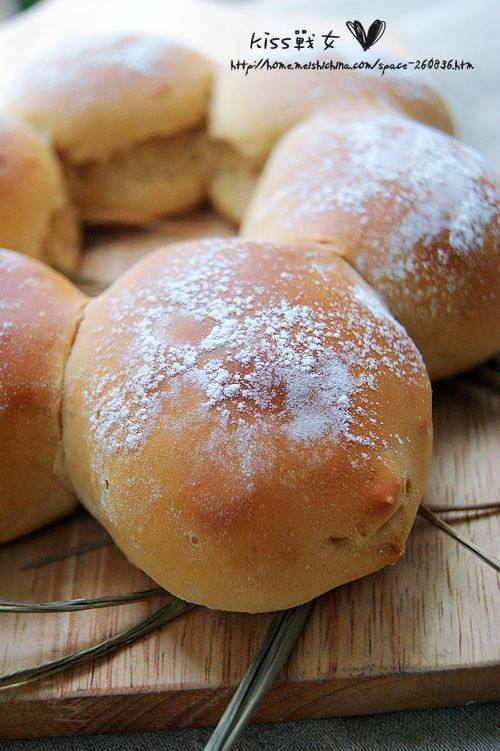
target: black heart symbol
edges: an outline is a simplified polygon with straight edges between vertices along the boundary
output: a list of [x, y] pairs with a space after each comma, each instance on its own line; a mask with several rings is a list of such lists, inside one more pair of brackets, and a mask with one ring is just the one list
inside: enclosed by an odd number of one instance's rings
[[365, 52], [378, 41], [384, 34], [386, 27], [386, 22], [377, 19], [373, 21], [368, 30], [368, 34], [367, 35], [362, 24], [356, 20], [352, 21], [347, 21], [346, 25], [351, 34], [353, 35], [362, 47]]

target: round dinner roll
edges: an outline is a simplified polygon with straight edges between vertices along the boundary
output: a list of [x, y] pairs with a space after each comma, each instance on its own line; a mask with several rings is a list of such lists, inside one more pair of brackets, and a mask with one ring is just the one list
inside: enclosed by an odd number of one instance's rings
[[10, 117], [0, 114], [0, 247], [6, 247], [29, 255], [66, 270], [73, 270], [78, 263], [79, 251], [79, 231], [75, 216], [68, 202], [63, 179], [58, 163], [45, 139], [28, 126]]
[[352, 112], [334, 116], [319, 116], [299, 125], [279, 143], [270, 161], [246, 217], [243, 233], [246, 237], [271, 241], [319, 245], [345, 258], [385, 301], [394, 316], [404, 326], [422, 354], [432, 380], [450, 377], [482, 362], [500, 350], [499, 192], [497, 179], [482, 156], [448, 135], [394, 113]]
[[[267, 52], [261, 54], [278, 67], [254, 69], [245, 74], [240, 70], [231, 70], [229, 65], [218, 67], [214, 77], [214, 93], [210, 112], [209, 131], [214, 143], [214, 156], [209, 187], [210, 197], [217, 209], [235, 223], [239, 224], [265, 162], [277, 140], [294, 125], [312, 114], [324, 111], [339, 112], [345, 110], [372, 108], [397, 111], [446, 131], [453, 133], [453, 123], [445, 104], [419, 74], [412, 70], [388, 70], [382, 75], [378, 69], [352, 69], [360, 59], [366, 64], [374, 64], [379, 57], [387, 64], [395, 64], [393, 54], [380, 48], [361, 54], [349, 43], [344, 43], [333, 55], [309, 53], [311, 69], [295, 69], [295, 61], [308, 62], [307, 53], [290, 52], [272, 55]], [[344, 67], [329, 69], [316, 67], [318, 60], [321, 64]]]
[[83, 219], [91, 223], [119, 223], [142, 224], [163, 215], [186, 211], [200, 203], [206, 195], [206, 145], [205, 123], [211, 86], [212, 66], [204, 57], [162, 38], [143, 34], [86, 38], [58, 48], [21, 71], [9, 84], [5, 96], [6, 106], [47, 134], [52, 141], [64, 165], [72, 198]]
[[66, 470], [81, 501], [101, 521], [128, 558], [169, 591], [183, 598], [213, 608], [238, 611], [267, 611], [295, 606], [331, 588], [391, 564], [401, 556], [426, 481], [431, 452], [431, 390], [425, 367], [415, 346], [372, 291], [342, 259], [299, 248], [246, 242], [240, 239], [208, 239], [166, 247], [142, 260], [88, 307], [69, 358], [64, 384], [63, 421]]
[[61, 406], [63, 372], [86, 299], [68, 280], [45, 265], [14, 252], [0, 249], [0, 540], [0, 544], [32, 531], [71, 511], [76, 505], [76, 498], [62, 479]]

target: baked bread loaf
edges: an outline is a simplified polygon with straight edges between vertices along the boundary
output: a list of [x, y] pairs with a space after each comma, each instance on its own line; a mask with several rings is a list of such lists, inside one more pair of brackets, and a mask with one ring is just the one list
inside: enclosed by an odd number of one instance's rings
[[384, 300], [397, 320], [404, 326], [424, 358], [431, 380], [450, 377], [482, 362], [500, 349], [499, 189], [496, 177], [480, 155], [446, 134], [396, 114], [371, 111], [319, 116], [301, 124], [282, 139], [268, 164], [244, 223], [243, 233], [246, 237], [270, 241], [319, 245], [345, 258]]
[[183, 598], [215, 608], [239, 611], [267, 611], [298, 605], [331, 588], [391, 564], [401, 556], [426, 480], [431, 452], [431, 391], [424, 365], [415, 346], [372, 291], [342, 259], [316, 251], [230, 239], [212, 239], [165, 247], [137, 264], [100, 297], [89, 303], [67, 364], [63, 404], [63, 423], [66, 471], [81, 501], [106, 527], [125, 554], [162, 586]]
[[[357, 108], [365, 110], [371, 108], [400, 112], [451, 133], [454, 128], [449, 112], [440, 98], [415, 71], [389, 70], [382, 77], [379, 70], [336, 69], [254, 69], [246, 75], [225, 65], [218, 68], [215, 74], [209, 128], [215, 151], [209, 189], [211, 199], [218, 210], [236, 224], [240, 223], [258, 177], [273, 147], [279, 138], [294, 125], [314, 113], [325, 111], [337, 112]], [[359, 52], [353, 51], [351, 45], [345, 44], [340, 52], [330, 56], [324, 54], [318, 58], [321, 63], [351, 65], [359, 59]], [[380, 56], [387, 64], [393, 60], [391, 54], [378, 48], [376, 53], [363, 53], [363, 61], [373, 63]], [[296, 54], [291, 57], [276, 57], [275, 64], [286, 64], [304, 56]], [[317, 56], [315, 52], [311, 63], [315, 65]]]
[[30, 532], [71, 511], [77, 504], [74, 494], [60, 477], [62, 472], [61, 423], [61, 403], [63, 372], [82, 312], [86, 298], [65, 278], [41, 263], [14, 252], [0, 249], [0, 544]]
[[107, 36], [84, 39], [59, 48], [29, 66], [11, 81], [5, 95], [6, 106], [49, 136], [63, 163], [71, 195], [83, 220], [92, 223], [116, 223], [143, 224], [160, 216], [185, 211], [194, 207], [205, 197], [207, 168], [205, 124], [211, 85], [211, 64], [199, 55], [159, 37], [135, 34], [126, 36]]
[[79, 230], [75, 216], [69, 205], [60, 168], [56, 159], [45, 139], [28, 126], [10, 117], [0, 114], [0, 247], [6, 247], [29, 255], [66, 270], [73, 270], [78, 263], [79, 251]]

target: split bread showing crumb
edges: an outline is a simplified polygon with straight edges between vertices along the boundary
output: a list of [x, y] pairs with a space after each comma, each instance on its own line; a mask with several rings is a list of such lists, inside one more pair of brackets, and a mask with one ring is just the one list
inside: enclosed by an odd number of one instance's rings
[[207, 59], [164, 38], [143, 34], [115, 35], [84, 38], [70, 42], [53, 50], [24, 69], [10, 81], [4, 98], [6, 107], [45, 134], [57, 152], [67, 176], [70, 195], [82, 220], [93, 224], [143, 224], [161, 216], [185, 212], [195, 207], [205, 198], [208, 160], [205, 127], [211, 89], [212, 65]]

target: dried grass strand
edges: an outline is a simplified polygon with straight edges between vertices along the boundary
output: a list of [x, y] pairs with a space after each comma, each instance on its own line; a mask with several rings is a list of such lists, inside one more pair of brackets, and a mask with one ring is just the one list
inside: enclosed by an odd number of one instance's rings
[[442, 505], [426, 504], [425, 508], [435, 513], [448, 513], [477, 512], [492, 510], [500, 510], [500, 502], [489, 502], [487, 503], [448, 506]]
[[112, 637], [89, 648], [83, 649], [66, 656], [35, 667], [0, 676], [0, 689], [6, 689], [40, 680], [74, 668], [91, 660], [106, 656], [144, 636], [195, 607], [195, 605], [173, 597], [168, 604], [156, 611], [151, 615]]
[[421, 505], [418, 510], [419, 514], [472, 552], [488, 565], [493, 568], [496, 572], [500, 572], [500, 561], [487, 553], [474, 543], [459, 533], [451, 526], [442, 520], [432, 511], [428, 507]]
[[93, 598], [82, 598], [40, 603], [33, 603], [4, 600], [0, 600], [0, 612], [17, 613], [47, 613], [80, 611], [110, 607], [128, 604], [159, 596], [170, 594], [161, 588], [152, 588], [146, 590], [120, 595], [110, 595]]
[[305, 624], [313, 603], [310, 602], [292, 609], [277, 613], [272, 620], [260, 649], [231, 700], [203, 751], [228, 751], [250, 719], [261, 700], [271, 687], [285, 664]]
[[79, 545], [64, 551], [59, 551], [28, 563], [23, 566], [21, 570], [25, 571], [42, 568], [42, 567], [74, 557], [78, 556], [85, 553], [93, 552], [107, 546], [114, 544], [110, 536], [101, 539]]

